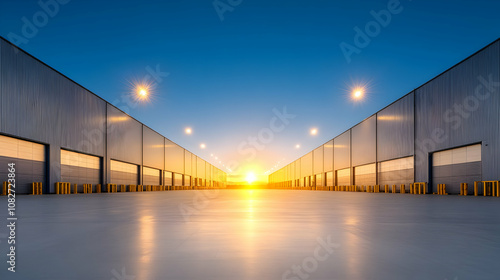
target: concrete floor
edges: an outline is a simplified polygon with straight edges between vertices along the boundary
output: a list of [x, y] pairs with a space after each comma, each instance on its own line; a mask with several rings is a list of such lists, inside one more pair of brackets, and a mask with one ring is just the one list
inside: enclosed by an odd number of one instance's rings
[[215, 279], [219, 280], [330, 279], [430, 279], [451, 280], [500, 278], [500, 198], [358, 193], [270, 190], [223, 190], [219, 192], [188, 191], [117, 194], [18, 196], [17, 259], [16, 273], [7, 272], [6, 216], [7, 212], [6, 197], [0, 197], [0, 242], [1, 262], [0, 279], [91, 279], [122, 280], [171, 279], [178, 280]]

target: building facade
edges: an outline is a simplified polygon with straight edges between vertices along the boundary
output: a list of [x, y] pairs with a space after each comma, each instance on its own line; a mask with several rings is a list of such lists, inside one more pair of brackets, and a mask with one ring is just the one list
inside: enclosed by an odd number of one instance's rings
[[295, 161], [268, 176], [271, 187], [302, 187], [360, 185], [398, 185], [416, 182], [428, 182], [429, 191], [437, 192], [437, 184], [446, 184], [448, 192], [453, 194], [460, 193], [460, 183], [468, 183], [470, 187], [477, 181], [500, 181], [500, 39], [483, 49], [341, 134]]
[[78, 185], [78, 191], [83, 192], [83, 184], [93, 184], [95, 189], [95, 184], [156, 185], [194, 187], [226, 187], [226, 173], [199, 157], [166, 138], [45, 64], [0, 37], [0, 178], [6, 182], [8, 177], [8, 163], [16, 163], [16, 193], [31, 193], [31, 182], [42, 182], [44, 193], [54, 193], [56, 182], [67, 182]]

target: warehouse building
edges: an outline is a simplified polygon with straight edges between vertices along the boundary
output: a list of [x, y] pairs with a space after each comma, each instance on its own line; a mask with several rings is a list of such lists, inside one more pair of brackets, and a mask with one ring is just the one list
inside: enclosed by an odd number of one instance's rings
[[500, 39], [483, 49], [341, 134], [269, 176], [269, 181], [272, 187], [310, 188], [355, 185], [359, 186], [394, 185], [399, 189], [401, 184], [408, 186], [414, 182], [428, 182], [428, 191], [437, 192], [438, 184], [445, 184], [448, 193], [459, 194], [462, 182], [469, 185], [468, 193], [472, 194], [475, 181], [500, 181]]
[[103, 189], [105, 184], [174, 186], [179, 188], [208, 187], [226, 187], [226, 173], [161, 135], [60, 73], [0, 37], [0, 176], [4, 182], [8, 179], [8, 163], [16, 163], [16, 193], [21, 194], [32, 193], [32, 182], [42, 182], [43, 193], [54, 193], [56, 182], [68, 182], [77, 185], [78, 192], [83, 192], [84, 184], [92, 184], [95, 193], [97, 184], [101, 184]]

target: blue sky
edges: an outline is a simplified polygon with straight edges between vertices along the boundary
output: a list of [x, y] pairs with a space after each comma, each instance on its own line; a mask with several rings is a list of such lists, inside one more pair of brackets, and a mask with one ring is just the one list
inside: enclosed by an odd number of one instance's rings
[[[133, 1], [117, 1], [45, 0], [51, 14], [44, 18], [44, 8], [36, 1], [2, 0], [0, 4], [0, 36], [20, 41], [20, 47], [105, 99], [123, 109], [137, 119], [191, 151], [223, 168], [230, 165], [237, 175], [252, 171], [259, 175], [277, 165], [285, 165], [329, 140], [498, 38], [500, 27], [498, 17], [499, 1], [398, 1], [332, 1], [320, 0], [304, 1], [222, 0], [215, 2], [220, 9], [218, 13], [213, 0]], [[156, 85], [152, 103], [133, 105], [124, 102], [131, 91], [130, 82], [143, 79], [155, 68], [162, 73], [159, 80], [151, 79]], [[362, 102], [353, 102], [349, 97], [350, 88], [356, 83], [368, 83], [369, 87]], [[276, 110], [281, 111], [285, 108], [293, 117], [283, 128], [278, 121], [270, 128]], [[367, 24], [370, 29], [369, 44], [355, 44], [356, 27], [366, 31]], [[340, 47], [342, 43], [357, 47], [357, 53], [351, 54], [349, 63]], [[372, 11], [380, 15], [390, 14], [390, 19], [381, 16], [385, 21], [376, 28]], [[26, 33], [26, 20], [37, 28], [36, 32]], [[252, 146], [248, 138], [266, 139]], [[310, 136], [309, 129], [318, 127], [318, 135]], [[186, 135], [183, 129], [191, 126], [194, 134]], [[207, 149], [200, 149], [199, 143], [206, 143]]]

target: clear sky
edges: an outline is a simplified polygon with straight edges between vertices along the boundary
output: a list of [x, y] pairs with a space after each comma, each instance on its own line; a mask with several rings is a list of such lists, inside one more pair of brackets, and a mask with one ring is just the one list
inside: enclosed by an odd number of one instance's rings
[[[172, 140], [223, 169], [229, 166], [233, 171], [232, 181], [251, 171], [260, 176], [275, 166], [281, 167], [326, 142], [496, 39], [500, 36], [500, 1], [484, 0], [465, 1], [379, 0], [375, 1], [289, 0], [285, 1], [257, 0], [196, 0], [142, 1], [46, 0], [37, 1], [1, 0], [0, 5], [0, 36], [18, 42], [20, 47]], [[151, 102], [138, 104], [128, 102], [132, 82], [147, 79], [155, 85]], [[348, 96], [355, 83], [369, 84], [362, 102], [354, 102]], [[289, 118], [285, 117], [286, 126], [276, 114], [282, 114], [285, 107]], [[190, 126], [194, 132], [187, 136], [183, 130]], [[309, 132], [314, 126], [319, 133], [313, 137]], [[252, 144], [248, 137], [258, 139]], [[201, 143], [207, 144], [205, 149], [200, 148]]]

